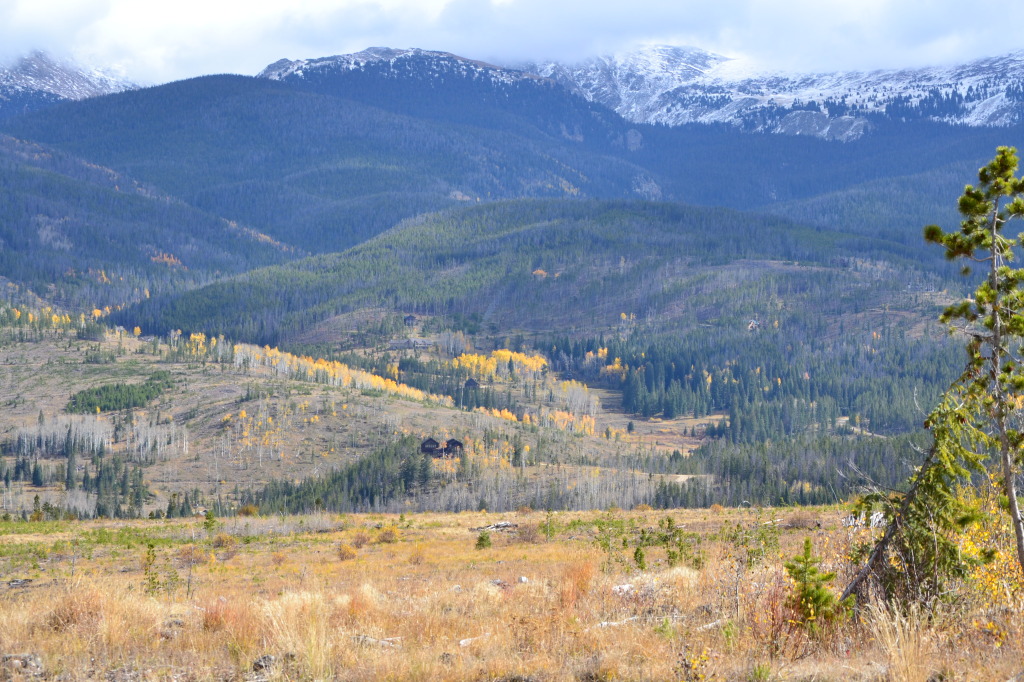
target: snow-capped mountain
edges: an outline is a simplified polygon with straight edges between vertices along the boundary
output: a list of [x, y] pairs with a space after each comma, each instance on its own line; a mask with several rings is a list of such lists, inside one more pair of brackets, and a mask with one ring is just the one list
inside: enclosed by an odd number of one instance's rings
[[0, 66], [0, 116], [8, 116], [49, 105], [64, 100], [78, 100], [134, 88], [136, 85], [95, 69], [90, 70], [69, 62], [58, 60], [42, 52], [35, 52], [6, 67]]
[[377, 71], [388, 77], [408, 76], [435, 77], [452, 75], [476, 79], [485, 78], [495, 82], [509, 84], [526, 79], [536, 79], [535, 75], [522, 71], [508, 69], [444, 52], [416, 49], [397, 49], [382, 47], [372, 47], [357, 53], [313, 59], [287, 60], [282, 59], [265, 68], [257, 77], [275, 80], [308, 79], [327, 73], [335, 73], [339, 71]]
[[378, 47], [351, 54], [314, 59], [292, 60], [283, 59], [268, 66], [257, 76], [304, 90], [360, 102], [392, 112], [451, 123], [466, 124], [508, 132], [516, 130], [522, 133], [552, 135], [583, 144], [612, 144], [622, 147], [638, 144], [636, 132], [628, 140], [625, 129], [629, 124], [608, 108], [569, 92], [552, 79], [443, 52], [418, 49], [395, 49]]
[[812, 135], [832, 139], [855, 139], [870, 129], [872, 118], [923, 119], [976, 126], [1004, 126], [1024, 122], [1024, 51], [1000, 57], [979, 60], [959, 66], [862, 72], [806, 73], [763, 72], [743, 62], [692, 47], [652, 46], [617, 55], [597, 57], [574, 64], [546, 62], [518, 66], [525, 72], [553, 79], [589, 100], [606, 105], [633, 122], [678, 125], [686, 123], [729, 123], [747, 130]]
[[265, 68], [258, 76], [274, 80], [314, 83], [348, 72], [391, 81], [410, 78], [423, 82], [453, 79], [504, 87], [530, 80], [557, 83], [587, 100], [610, 108], [630, 122], [675, 126], [689, 123], [730, 124], [749, 131], [803, 135], [842, 140], [858, 139], [881, 120], [932, 120], [952, 124], [976, 126], [1004, 126], [1024, 123], [1024, 51], [956, 66], [859, 72], [805, 73], [766, 71], [740, 59], [732, 59], [696, 48], [659, 45], [645, 47], [615, 55], [591, 58], [574, 64], [543, 62], [521, 65], [499, 66], [443, 52], [415, 49], [370, 48], [358, 53], [313, 59], [281, 60]]

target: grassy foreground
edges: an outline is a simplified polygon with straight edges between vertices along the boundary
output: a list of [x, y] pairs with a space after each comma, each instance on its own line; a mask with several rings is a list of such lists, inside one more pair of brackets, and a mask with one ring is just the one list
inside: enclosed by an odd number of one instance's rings
[[[852, 568], [846, 554], [872, 531], [842, 527], [840, 509], [755, 510], [750, 509], [486, 514], [338, 515], [174, 521], [2, 522], [0, 553], [0, 677], [33, 673], [52, 679], [301, 680], [832, 680], [1010, 679], [1024, 668], [1024, 617], [1014, 597], [990, 600], [982, 584], [965, 584], [952, 601], [929, 612], [896, 613], [871, 607], [812, 636], [786, 602], [793, 586], [782, 566], [810, 536], [823, 570], [839, 572], [834, 585], [840, 589]], [[478, 530], [499, 522], [516, 524], [509, 529]]]

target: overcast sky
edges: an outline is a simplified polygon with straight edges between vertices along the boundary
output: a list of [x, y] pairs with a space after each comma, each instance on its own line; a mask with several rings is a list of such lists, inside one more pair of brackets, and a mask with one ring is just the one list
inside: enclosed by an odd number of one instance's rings
[[812, 71], [885, 68], [955, 63], [1024, 49], [1024, 1], [975, 0], [970, 6], [959, 0], [685, 0], [0, 0], [0, 61], [6, 62], [37, 48], [93, 66], [107, 67], [141, 83], [154, 83], [211, 73], [254, 74], [276, 59], [317, 57], [357, 51], [370, 46], [423, 47], [496, 62], [551, 58], [569, 60], [626, 49], [640, 43], [691, 45], [732, 57], [746, 58], [763, 67]]

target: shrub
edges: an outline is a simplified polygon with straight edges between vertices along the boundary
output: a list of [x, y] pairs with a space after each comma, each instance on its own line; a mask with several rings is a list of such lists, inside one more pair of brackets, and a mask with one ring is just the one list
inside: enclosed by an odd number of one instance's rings
[[517, 532], [515, 537], [517, 542], [533, 544], [539, 542], [541, 538], [541, 532], [538, 524], [523, 524], [518, 527]]
[[338, 548], [338, 552], [337, 552], [339, 560], [344, 561], [354, 559], [358, 553], [357, 549], [347, 543], [341, 543]]
[[561, 581], [560, 590], [560, 602], [563, 607], [568, 608], [574, 605], [579, 598], [589, 591], [595, 572], [594, 562], [582, 561], [569, 564], [564, 570]]
[[400, 537], [400, 532], [396, 525], [390, 525], [383, 528], [378, 535], [377, 542], [388, 544], [397, 542]]
[[194, 545], [190, 544], [179, 548], [176, 555], [177, 563], [183, 568], [209, 563], [209, 556], [206, 551]]
[[791, 528], [808, 529], [813, 529], [820, 525], [818, 517], [809, 510], [801, 509], [789, 515], [786, 520], [786, 525]]
[[486, 529], [480, 532], [477, 538], [475, 546], [476, 549], [481, 550], [489, 548], [492, 546], [492, 542], [490, 534]]
[[253, 504], [248, 504], [241, 507], [237, 512], [238, 516], [249, 517], [258, 516], [259, 510], [257, 506]]
[[350, 544], [357, 549], [360, 549], [364, 546], [370, 542], [370, 537], [366, 533], [359, 531], [353, 536]]
[[748, 671], [747, 678], [750, 682], [766, 682], [772, 678], [772, 673], [771, 664], [762, 662], [760, 663], [754, 663]]
[[212, 544], [214, 548], [223, 549], [233, 549], [237, 544], [237, 539], [233, 536], [226, 533], [219, 533], [213, 539]]
[[642, 547], [638, 546], [635, 550], [634, 555], [634, 560], [638, 569], [642, 571], [646, 570], [647, 566], [645, 554]]
[[201, 608], [203, 630], [210, 632], [225, 631], [231, 633], [236, 637], [250, 638], [260, 626], [259, 620], [249, 604], [239, 603], [223, 597], [206, 602]]
[[76, 626], [94, 623], [100, 619], [102, 612], [102, 597], [95, 588], [78, 586], [78, 589], [68, 589], [57, 604], [47, 615], [45, 621], [47, 626], [54, 631], [62, 632]]

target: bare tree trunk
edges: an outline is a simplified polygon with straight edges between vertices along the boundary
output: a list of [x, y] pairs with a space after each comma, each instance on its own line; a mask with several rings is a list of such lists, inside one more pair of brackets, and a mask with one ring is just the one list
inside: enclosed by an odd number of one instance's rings
[[1009, 504], [1009, 510], [1015, 535], [1016, 547], [1019, 565], [1024, 571], [1024, 520], [1022, 520], [1017, 494], [1011, 454], [1009, 448], [1003, 448], [1001, 453], [1004, 485]]
[[842, 594], [840, 601], [845, 601], [849, 596], [857, 593], [862, 585], [874, 572], [876, 568], [884, 559], [890, 543], [895, 536], [915, 499], [924, 471], [933, 464], [937, 446], [933, 444], [925, 461], [922, 466], [914, 483], [904, 496], [903, 501], [898, 512], [893, 516], [882, 537], [877, 543], [864, 567], [855, 575]]
[[1019, 566], [1024, 570], [1024, 521], [1022, 521], [1016, 490], [1012, 448], [1007, 431], [1007, 398], [1004, 393], [1001, 377], [1003, 369], [1002, 356], [1008, 352], [1003, 346], [1003, 320], [1002, 299], [999, 278], [999, 271], [1004, 262], [999, 243], [999, 204], [996, 200], [990, 224], [990, 237], [992, 241], [992, 253], [989, 278], [991, 287], [994, 294], [993, 311], [992, 348], [990, 361], [991, 371], [990, 379], [995, 393], [993, 416], [998, 436], [1005, 493], [1008, 499], [1010, 516], [1014, 531]]

